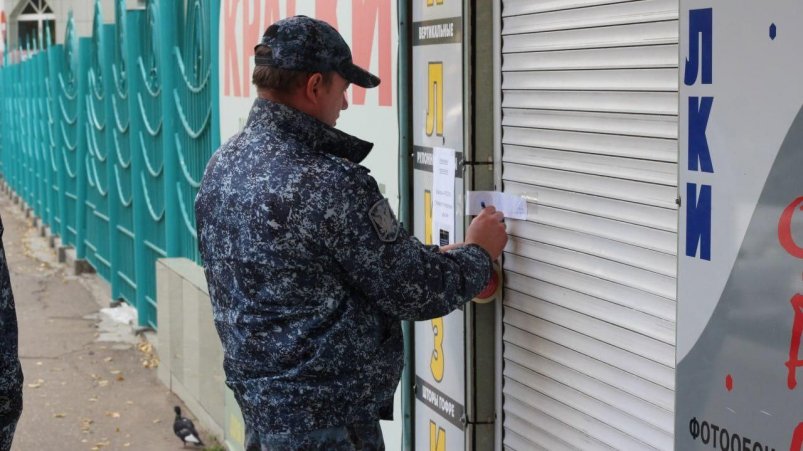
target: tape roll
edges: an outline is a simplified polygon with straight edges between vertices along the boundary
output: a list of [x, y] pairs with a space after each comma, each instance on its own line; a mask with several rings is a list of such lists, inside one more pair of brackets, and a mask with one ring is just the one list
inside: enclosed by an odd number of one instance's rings
[[486, 287], [471, 300], [474, 302], [483, 304], [485, 303], [489, 303], [501, 296], [502, 276], [501, 267], [498, 262], [493, 262], [493, 271], [491, 277], [491, 279]]

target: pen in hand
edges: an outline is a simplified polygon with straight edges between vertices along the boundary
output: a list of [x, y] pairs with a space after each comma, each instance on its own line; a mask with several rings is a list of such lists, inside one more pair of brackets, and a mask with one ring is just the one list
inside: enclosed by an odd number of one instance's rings
[[[484, 201], [481, 201], [480, 204], [483, 209], [486, 208], [486, 205]], [[501, 221], [503, 224], [505, 221], [504, 217]]]

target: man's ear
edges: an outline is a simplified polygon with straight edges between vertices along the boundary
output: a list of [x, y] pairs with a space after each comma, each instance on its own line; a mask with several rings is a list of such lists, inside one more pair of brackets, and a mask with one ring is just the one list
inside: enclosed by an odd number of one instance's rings
[[307, 100], [317, 105], [318, 97], [323, 86], [323, 77], [321, 73], [315, 73], [308, 77], [305, 87], [305, 96]]

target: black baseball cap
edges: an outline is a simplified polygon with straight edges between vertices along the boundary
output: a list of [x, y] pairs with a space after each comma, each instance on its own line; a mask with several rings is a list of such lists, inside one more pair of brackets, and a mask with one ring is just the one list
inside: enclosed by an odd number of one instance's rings
[[364, 88], [374, 88], [380, 84], [379, 78], [353, 63], [351, 50], [337, 30], [326, 22], [301, 15], [298, 15], [277, 21], [266, 29], [259, 44], [255, 48], [265, 45], [271, 48], [272, 52], [271, 56], [257, 56], [254, 63], [258, 66], [266, 66], [289, 70], [309, 72], [326, 72], [335, 71], [348, 81]]

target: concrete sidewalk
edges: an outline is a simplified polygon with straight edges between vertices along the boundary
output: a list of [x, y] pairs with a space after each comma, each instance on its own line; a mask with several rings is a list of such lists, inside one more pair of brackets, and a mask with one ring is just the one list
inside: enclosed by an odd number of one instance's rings
[[[158, 381], [154, 365], [159, 363], [148, 342], [133, 333], [133, 326], [113, 321], [109, 315], [100, 311], [110, 303], [108, 286], [95, 275], [74, 276], [70, 268], [58, 262], [56, 253], [18, 206], [5, 193], [0, 193], [0, 212], [5, 228], [3, 239], [8, 259], [20, 330], [20, 355], [25, 377], [24, 394], [24, 409], [11, 449], [15, 451], [79, 450], [135, 450], [154, 451], [182, 449], [182, 443], [172, 432], [173, 406], [180, 405], [187, 416], [191, 416], [179, 399]], [[204, 432], [200, 431], [209, 449], [221, 449]]]

